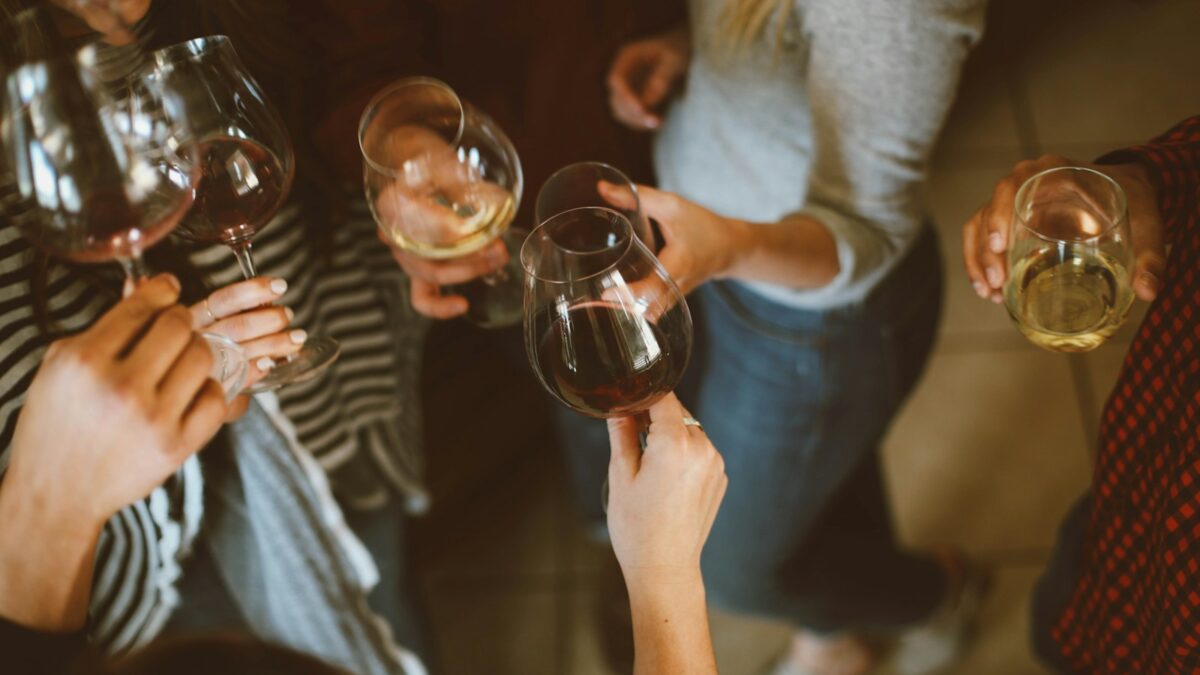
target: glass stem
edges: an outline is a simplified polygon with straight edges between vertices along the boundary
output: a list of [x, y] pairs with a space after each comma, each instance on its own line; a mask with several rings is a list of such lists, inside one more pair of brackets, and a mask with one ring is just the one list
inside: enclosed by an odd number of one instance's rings
[[127, 280], [134, 286], [148, 278], [149, 274], [142, 257], [140, 253], [136, 253], [127, 257], [119, 257], [118, 261], [124, 270]]
[[241, 243], [231, 246], [233, 252], [246, 279], [252, 279], [257, 275], [251, 253], [251, 244], [248, 240]]

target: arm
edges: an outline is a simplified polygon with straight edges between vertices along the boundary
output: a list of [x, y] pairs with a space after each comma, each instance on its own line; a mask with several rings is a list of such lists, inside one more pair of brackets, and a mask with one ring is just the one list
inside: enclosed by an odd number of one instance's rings
[[804, 208], [776, 223], [754, 223], [722, 217], [680, 199], [656, 200], [662, 194], [647, 190], [644, 205], [649, 215], [660, 222], [667, 245], [660, 256], [674, 278], [685, 278], [685, 290], [711, 278], [727, 277], [771, 283], [807, 292], [820, 288], [831, 293], [872, 274], [910, 238], [926, 215], [922, 192], [927, 161], [954, 95], [963, 61], [981, 32], [985, 3], [981, 0], [821, 0], [809, 4], [804, 22], [811, 41], [806, 86], [811, 105], [814, 152]]
[[92, 566], [101, 527], [114, 513], [149, 494], [210, 439], [227, 411], [220, 385], [208, 378], [213, 358], [204, 340], [193, 332], [189, 310], [175, 304], [180, 289], [173, 277], [161, 276], [146, 282], [82, 334], [52, 344], [30, 386], [14, 432], [8, 469], [0, 488], [0, 617], [26, 628], [47, 633], [72, 633], [84, 627], [90, 593]]
[[717, 674], [710, 636], [699, 558], [727, 486], [722, 459], [700, 428], [682, 423], [686, 412], [672, 393], [656, 404], [649, 411], [651, 421], [644, 454], [639, 443], [636, 418], [609, 420], [612, 453], [609, 469], [610, 498], [608, 508], [608, 522], [614, 549], [628, 587], [633, 619], [636, 675]]

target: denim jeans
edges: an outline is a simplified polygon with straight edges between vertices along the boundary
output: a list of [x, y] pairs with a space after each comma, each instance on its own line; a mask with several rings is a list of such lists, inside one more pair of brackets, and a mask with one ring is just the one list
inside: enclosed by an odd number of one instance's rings
[[[699, 419], [725, 460], [730, 485], [703, 554], [702, 567], [710, 601], [731, 610], [779, 619], [820, 632], [894, 629], [923, 619], [935, 608], [945, 591], [945, 579], [935, 562], [903, 552], [896, 541], [878, 462], [878, 447], [894, 414], [919, 377], [931, 349], [941, 302], [941, 266], [935, 235], [928, 227], [908, 255], [863, 303], [820, 311], [799, 310], [768, 301], [734, 282], [708, 282], [689, 299], [696, 327], [696, 348], [679, 392], [684, 402]], [[604, 522], [598, 498], [608, 458], [603, 425], [566, 413], [558, 415], [582, 511], [595, 525]]]

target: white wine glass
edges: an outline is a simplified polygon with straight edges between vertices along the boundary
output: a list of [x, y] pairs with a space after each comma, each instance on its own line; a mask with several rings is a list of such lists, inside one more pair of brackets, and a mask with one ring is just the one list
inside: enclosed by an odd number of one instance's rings
[[504, 239], [510, 253], [508, 266], [492, 274], [452, 289], [470, 300], [467, 318], [484, 327], [510, 326], [521, 321], [522, 274], [517, 254], [526, 232], [509, 229], [520, 203], [524, 180], [519, 157], [510, 140], [494, 121], [462, 99], [447, 84], [431, 78], [418, 77], [399, 80], [380, 91], [366, 107], [360, 120], [358, 139], [364, 162], [364, 185], [368, 204], [383, 234], [399, 248], [428, 259], [453, 259], [476, 252], [498, 239]]
[[1005, 305], [1016, 326], [1031, 342], [1046, 349], [1063, 352], [1087, 352], [1099, 346], [1120, 328], [1132, 303], [1131, 275], [1133, 259], [1125, 193], [1113, 179], [1098, 170], [1081, 167], [1060, 167], [1037, 173], [1023, 184], [1015, 197], [1015, 214], [1008, 256], [1009, 277], [1004, 289]]

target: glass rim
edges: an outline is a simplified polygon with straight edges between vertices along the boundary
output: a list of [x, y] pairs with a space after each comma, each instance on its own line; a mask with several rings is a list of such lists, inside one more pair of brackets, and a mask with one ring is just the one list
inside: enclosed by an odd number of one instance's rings
[[[1024, 181], [1014, 196], [1014, 214], [1015, 224], [1036, 237], [1045, 241], [1076, 243], [1088, 242], [1105, 236], [1119, 228], [1122, 222], [1128, 220], [1128, 208], [1127, 197], [1123, 189], [1117, 181], [1104, 172], [1086, 166], [1060, 166], [1040, 171]], [[1048, 174], [1072, 172], [1090, 174], [1099, 177], [1111, 187], [1117, 198], [1119, 217], [1112, 220], [1096, 234], [1085, 237], [1066, 239], [1047, 235], [1029, 226], [1023, 216], [1021, 205], [1037, 180]]]
[[448, 92], [458, 107], [459, 119], [455, 137], [449, 145], [457, 146], [460, 142], [465, 129], [467, 109], [466, 104], [452, 87], [443, 81], [436, 78], [425, 76], [415, 76], [398, 79], [388, 84], [374, 94], [364, 108], [359, 120], [357, 138], [361, 156], [371, 169], [392, 177], [399, 177], [401, 169], [384, 165], [370, 156], [365, 147], [364, 140], [368, 124], [380, 104], [388, 97], [402, 89], [420, 85], [436, 87]]
[[194, 38], [163, 47], [155, 50], [149, 55], [157, 65], [172, 64], [194, 59], [214, 51], [233, 48], [231, 39], [222, 33]]
[[[535, 218], [537, 205], [541, 200], [541, 196], [547, 186], [561, 175], [573, 170], [577, 170], [582, 167], [598, 167], [614, 173], [622, 179], [632, 191], [637, 202], [637, 210], [641, 212], [640, 195], [637, 189], [637, 185], [622, 171], [613, 165], [606, 162], [594, 160], [585, 160], [568, 164], [556, 170], [544, 181], [535, 201]], [[540, 220], [541, 222], [548, 221], [552, 216]]]
[[[584, 206], [561, 212], [545, 220], [530, 231], [523, 242], [520, 253], [521, 266], [530, 278], [549, 284], [566, 284], [582, 282], [607, 273], [624, 259], [633, 243], [635, 237], [632, 225], [625, 215], [611, 208], [596, 206]], [[527, 248], [534, 239], [557, 220], [580, 211], [593, 211], [602, 212], [618, 218], [624, 232], [623, 245], [616, 260], [601, 269], [586, 275], [569, 279], [555, 279], [542, 276], [533, 271], [527, 255]], [[615, 251], [615, 249], [603, 249], [591, 252], [583, 252], [559, 246], [557, 247], [573, 256], [586, 256]]]

